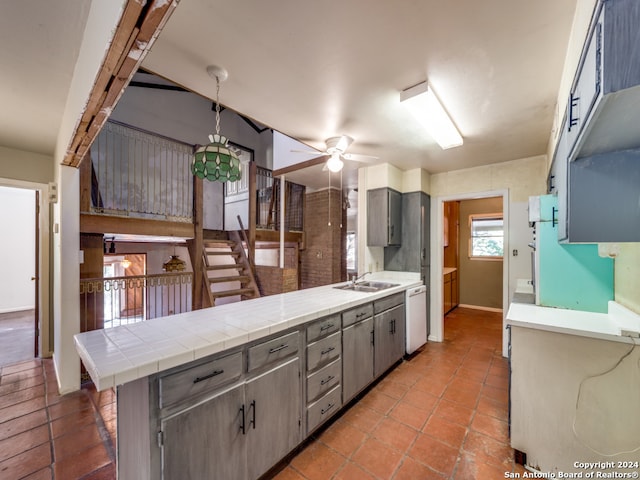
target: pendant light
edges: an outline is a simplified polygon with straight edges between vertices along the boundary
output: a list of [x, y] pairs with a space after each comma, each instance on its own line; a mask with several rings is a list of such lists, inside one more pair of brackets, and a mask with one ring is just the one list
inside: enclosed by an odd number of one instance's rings
[[177, 272], [184, 271], [186, 267], [186, 262], [178, 257], [180, 256], [176, 254], [176, 248], [174, 244], [173, 249], [173, 254], [167, 262], [163, 264], [163, 270], [166, 272]]
[[207, 66], [207, 73], [212, 77], [216, 79], [216, 134], [209, 136], [210, 143], [197, 149], [194, 155], [191, 167], [192, 174], [199, 178], [211, 181], [216, 181], [223, 182], [240, 180], [241, 175], [241, 166], [240, 161], [236, 153], [228, 147], [228, 141], [226, 137], [220, 134], [220, 105], [219, 101], [220, 83], [226, 79], [228, 75], [225, 69], [214, 65]]

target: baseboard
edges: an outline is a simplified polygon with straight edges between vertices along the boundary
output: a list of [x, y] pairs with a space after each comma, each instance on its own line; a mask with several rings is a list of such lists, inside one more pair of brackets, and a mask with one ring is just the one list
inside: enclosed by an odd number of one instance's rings
[[499, 308], [480, 306], [463, 304], [459, 304], [458, 307], [487, 311], [491, 312], [502, 313], [504, 309], [500, 308]]
[[30, 310], [34, 310], [34, 306], [32, 305], [30, 306], [22, 306], [3, 309], [0, 309], [0, 314], [22, 312]]

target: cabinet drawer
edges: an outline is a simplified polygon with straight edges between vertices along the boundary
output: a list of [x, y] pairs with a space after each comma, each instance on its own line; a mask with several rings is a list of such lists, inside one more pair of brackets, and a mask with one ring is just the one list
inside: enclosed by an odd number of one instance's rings
[[373, 314], [373, 303], [367, 303], [369, 304], [362, 305], [346, 311], [342, 313], [342, 321], [343, 327], [346, 327], [360, 321], [372, 316]]
[[307, 377], [307, 403], [311, 403], [319, 397], [323, 395], [340, 383], [341, 378], [342, 364], [341, 359], [339, 359]]
[[269, 341], [250, 347], [248, 351], [248, 371], [252, 371], [263, 366], [295, 354], [298, 350], [299, 336], [299, 332], [296, 331]]
[[163, 408], [173, 404], [213, 389], [221, 385], [232, 381], [240, 377], [242, 370], [242, 352], [237, 353], [204, 363], [194, 367], [159, 378], [159, 407]]
[[405, 292], [400, 292], [378, 300], [374, 300], [374, 312], [376, 314], [394, 307], [398, 305], [403, 305], [405, 297]]
[[307, 342], [310, 343], [315, 341], [320, 338], [324, 337], [333, 333], [340, 329], [340, 314], [336, 314], [322, 319], [314, 323], [307, 328]]
[[339, 384], [332, 390], [309, 407], [307, 411], [307, 432], [310, 432], [329, 418], [341, 408], [341, 388]]
[[341, 350], [341, 332], [337, 332], [332, 335], [309, 345], [307, 348], [307, 371], [313, 371], [320, 367], [329, 363], [340, 356]]

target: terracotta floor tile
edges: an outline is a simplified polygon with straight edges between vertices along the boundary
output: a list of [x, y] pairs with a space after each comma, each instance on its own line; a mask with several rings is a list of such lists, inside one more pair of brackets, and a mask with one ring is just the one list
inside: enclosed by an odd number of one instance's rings
[[352, 457], [352, 461], [377, 478], [385, 479], [389, 479], [398, 466], [403, 456], [402, 454], [390, 448], [385, 444], [374, 438], [369, 438]]
[[0, 409], [0, 424], [8, 420], [14, 419], [27, 414], [43, 409], [45, 405], [44, 397], [40, 397], [19, 403], [6, 408]]
[[437, 397], [439, 397], [443, 394], [449, 383], [452, 377], [445, 378], [447, 379], [442, 378], [438, 379], [427, 376], [419, 380], [413, 387], [413, 389], [429, 393]]
[[42, 425], [0, 441], [0, 462], [4, 461], [21, 453], [43, 444], [49, 442], [49, 431], [47, 425]]
[[0, 385], [0, 396], [19, 391], [23, 389], [45, 384], [44, 380], [42, 376], [35, 376], [37, 377], [32, 377], [16, 382]]
[[348, 458], [359, 448], [367, 437], [366, 433], [352, 425], [346, 421], [340, 419], [320, 435], [319, 440], [339, 453]]
[[94, 412], [90, 409], [86, 409], [81, 411], [72, 413], [63, 417], [61, 417], [55, 420], [51, 421], [50, 425], [52, 437], [55, 438], [59, 437], [69, 432], [72, 432], [84, 426], [89, 425], [95, 422]]
[[461, 447], [467, 432], [467, 428], [455, 423], [449, 421], [439, 416], [434, 414], [429, 419], [421, 431], [459, 450]]
[[[25, 477], [20, 480], [53, 480], [53, 474], [52, 469], [49, 465], [41, 470]], [[115, 480], [115, 475], [111, 478]]]
[[422, 376], [422, 372], [417, 372], [409, 366], [403, 363], [397, 367], [389, 373], [387, 377], [394, 382], [399, 383], [403, 385], [410, 386], [414, 385]]
[[409, 388], [407, 385], [401, 384], [385, 378], [373, 389], [384, 393], [393, 398], [398, 399], [402, 398], [406, 393]]
[[402, 463], [394, 477], [394, 480], [442, 480], [446, 478], [443, 474], [439, 473], [409, 457], [405, 457]]
[[325, 480], [330, 479], [342, 466], [347, 459], [320, 442], [313, 442], [291, 461], [291, 466], [309, 480]]
[[64, 479], [78, 479], [103, 467], [111, 462], [103, 445], [101, 444], [81, 451], [71, 456], [66, 457], [60, 461], [53, 462], [54, 477]]
[[472, 418], [474, 413], [473, 409], [443, 399], [437, 404], [433, 413], [442, 417], [443, 418], [466, 427], [470, 424]]
[[457, 377], [463, 379], [476, 382], [480, 382], [484, 381], [484, 380], [487, 375], [486, 370], [479, 370], [462, 366], [457, 372]]
[[2, 440], [17, 434], [47, 423], [47, 416], [45, 408], [4, 422], [0, 426], [0, 440]]
[[364, 406], [381, 413], [386, 414], [395, 406], [398, 401], [399, 400], [375, 389], [367, 394], [359, 403]]
[[346, 421], [362, 431], [370, 434], [380, 422], [384, 416], [380, 413], [364, 407], [356, 403], [342, 418]]
[[453, 477], [454, 480], [485, 479], [496, 479], [505, 478], [505, 472], [510, 472], [510, 470], [505, 470], [504, 468], [486, 463], [477, 457], [465, 454], [460, 459], [456, 467], [455, 473]]
[[438, 397], [430, 393], [420, 390], [412, 389], [405, 394], [401, 402], [408, 404], [426, 411], [431, 412], [435, 406], [438, 401]]
[[305, 480], [305, 478], [299, 473], [290, 466], [289, 465], [272, 478], [274, 480]]
[[391, 446], [401, 452], [405, 452], [414, 442], [418, 434], [416, 430], [401, 423], [391, 418], [385, 418], [376, 428], [373, 433], [373, 436], [382, 442]]
[[430, 414], [430, 412], [401, 401], [390, 413], [390, 417], [417, 430], [422, 428]]
[[493, 399], [506, 404], [508, 403], [508, 388], [500, 388], [488, 385], [485, 385], [481, 391], [481, 395], [486, 396]]
[[504, 363], [505, 364], [501, 363], [492, 362], [488, 373], [491, 375], [498, 376], [506, 378], [508, 378], [509, 372], [508, 364]]
[[51, 419], [54, 420], [72, 413], [74, 413], [88, 409], [92, 409], [91, 399], [81, 391], [82, 392], [76, 392], [72, 394], [66, 395], [57, 403], [49, 406], [49, 414]]
[[97, 470], [83, 477], [82, 480], [116, 480], [116, 465], [112, 462]]
[[19, 371], [15, 373], [7, 374], [3, 374], [0, 381], [0, 385], [5, 385], [11, 383], [17, 382], [28, 379], [34, 377], [42, 377], [42, 367], [38, 367]]
[[51, 448], [49, 443], [46, 443], [12, 457], [5, 461], [0, 463], [0, 472], [4, 478], [11, 479], [20, 479], [45, 468], [51, 464]]
[[487, 375], [485, 380], [485, 384], [491, 386], [504, 389], [508, 389], [509, 383], [508, 378], [494, 375]]
[[352, 462], [348, 462], [337, 474], [332, 480], [375, 480], [375, 477], [366, 472], [360, 467]]
[[508, 437], [508, 425], [506, 421], [503, 421], [491, 416], [485, 415], [481, 413], [477, 413], [474, 418], [471, 424], [471, 429], [489, 436], [499, 441]]
[[508, 405], [501, 402], [485, 396], [481, 395], [477, 407], [477, 412], [486, 415], [491, 416], [500, 420], [507, 422], [508, 420]]
[[458, 455], [459, 450], [448, 445], [426, 434], [420, 434], [409, 452], [409, 456], [421, 463], [422, 463], [439, 472], [448, 476], [452, 474]]
[[513, 464], [513, 449], [507, 445], [508, 439], [506, 438], [503, 439], [504, 443], [488, 436], [474, 431], [469, 431], [463, 445], [463, 451], [474, 454], [478, 458], [484, 459], [484, 463], [490, 463], [497, 466], [508, 466]]
[[42, 367], [42, 361], [39, 359], [33, 359], [27, 361], [5, 366], [1, 368], [1, 373], [3, 377], [11, 374], [21, 372], [26, 370], [30, 370], [37, 369]]
[[38, 385], [32, 387], [26, 388], [0, 396], [0, 409], [25, 401], [39, 397], [43, 397], [45, 393], [44, 385]]
[[445, 391], [442, 398], [447, 400], [469, 408], [475, 408], [477, 404], [479, 393], [476, 389], [468, 389], [459, 385], [453, 386], [449, 385]]
[[72, 456], [83, 450], [98, 444], [103, 444], [96, 423], [92, 423], [54, 439], [53, 441], [54, 453], [54, 461], [58, 462], [67, 457]]

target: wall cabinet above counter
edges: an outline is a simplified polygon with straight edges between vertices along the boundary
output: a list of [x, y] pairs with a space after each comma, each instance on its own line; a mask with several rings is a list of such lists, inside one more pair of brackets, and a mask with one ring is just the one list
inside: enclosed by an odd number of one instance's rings
[[397, 246], [401, 245], [402, 231], [402, 194], [397, 191], [390, 188], [380, 188], [367, 191], [367, 246]]
[[555, 151], [549, 178], [549, 192], [558, 195], [558, 240], [569, 243], [640, 242], [640, 211], [636, 208], [639, 189], [637, 180], [640, 175], [640, 63], [633, 60], [640, 56], [640, 37], [637, 33], [637, 27], [640, 23], [640, 2], [633, 0], [599, 0], [596, 4], [587, 37], [572, 85]]
[[640, 54], [640, 36], [636, 33], [640, 20], [640, 3], [635, 0], [600, 0], [596, 5], [589, 32], [573, 82], [566, 109], [567, 153], [571, 159], [624, 149], [640, 147], [640, 62], [634, 61]]

